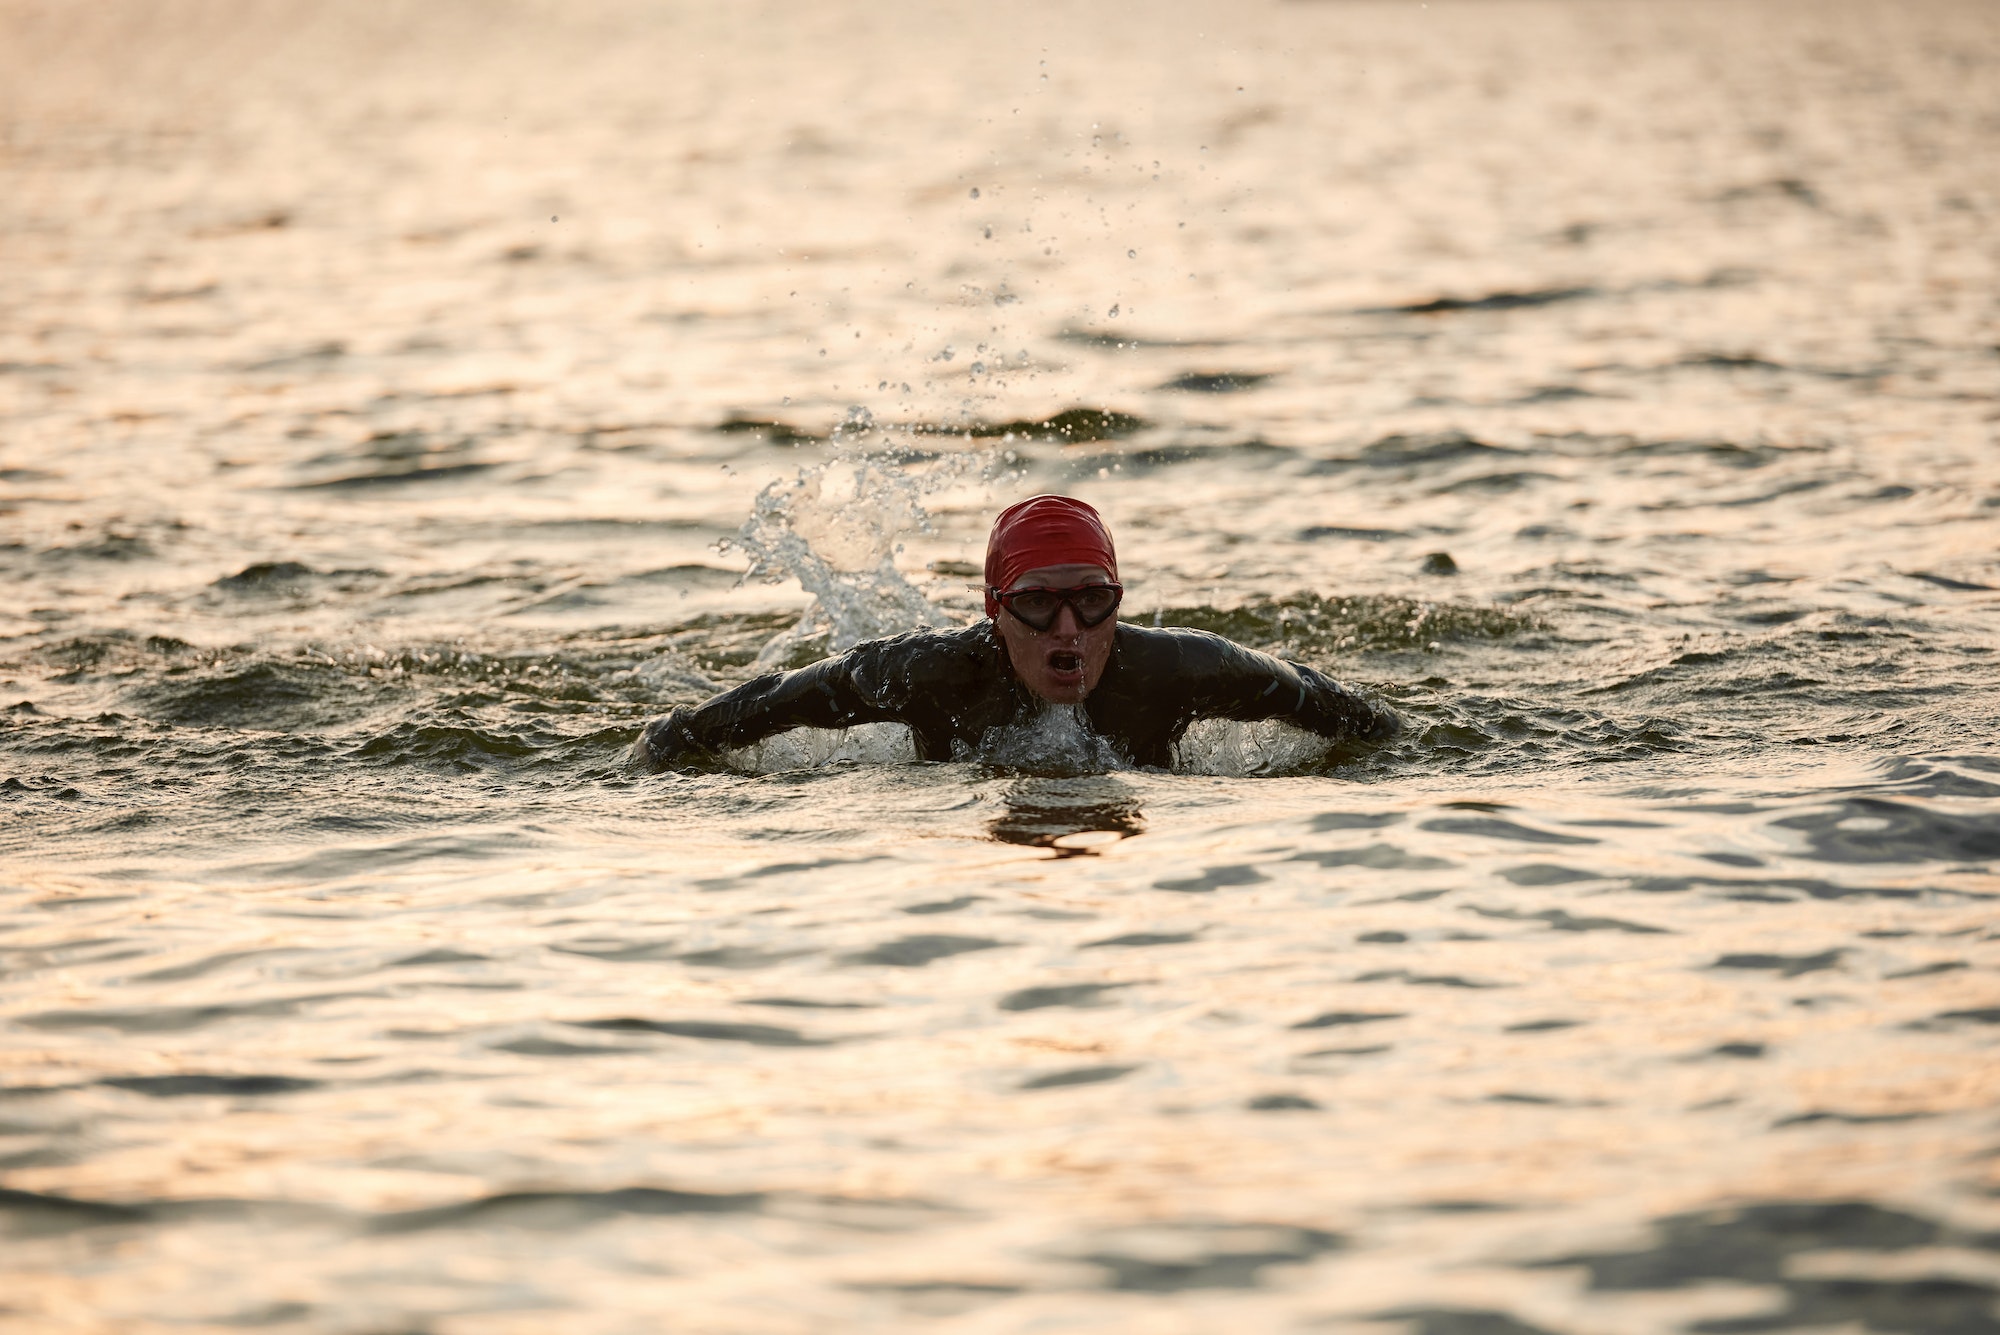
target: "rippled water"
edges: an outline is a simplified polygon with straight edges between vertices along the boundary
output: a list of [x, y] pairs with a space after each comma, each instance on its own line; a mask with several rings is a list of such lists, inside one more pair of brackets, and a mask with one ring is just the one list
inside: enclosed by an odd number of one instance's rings
[[[1990, 4], [1451, 2], [1030, 6], [38, 4], [0, 7], [0, 1087], [0, 1326], [30, 1330], [1342, 1330], [1419, 1335], [1824, 1330], [1966, 1334], [2000, 1329], [1999, 678], [1993, 660], [2000, 599], [2000, 25]], [[893, 727], [773, 739], [717, 775], [638, 775], [626, 755], [645, 718], [870, 633], [966, 619], [989, 516], [1038, 488], [1084, 495], [1113, 523], [1136, 620], [1205, 626], [1312, 663], [1389, 701], [1411, 726], [1387, 749], [1331, 756], [1279, 728], [1201, 728], [1173, 771], [1077, 772], [1033, 746], [986, 764], [916, 765]]]

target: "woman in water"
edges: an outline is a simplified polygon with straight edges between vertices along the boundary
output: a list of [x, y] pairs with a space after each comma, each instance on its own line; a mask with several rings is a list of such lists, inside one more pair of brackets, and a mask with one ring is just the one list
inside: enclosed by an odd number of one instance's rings
[[947, 760], [976, 755], [987, 732], [1021, 722], [1051, 705], [1074, 706], [1091, 730], [1133, 765], [1167, 767], [1175, 744], [1195, 719], [1280, 720], [1335, 741], [1383, 739], [1396, 731], [1395, 715], [1309, 668], [1246, 648], [1216, 634], [1185, 628], [1146, 628], [1115, 620], [1123, 592], [1111, 535], [1093, 507], [1071, 498], [1043, 494], [1010, 506], [993, 523], [985, 564], [985, 621], [963, 629], [917, 631], [868, 643], [801, 669], [761, 676], [693, 708], [674, 710], [645, 728], [638, 750], [653, 771], [711, 764], [716, 754], [797, 727], [834, 729], [875, 722], [906, 723], [922, 760]]

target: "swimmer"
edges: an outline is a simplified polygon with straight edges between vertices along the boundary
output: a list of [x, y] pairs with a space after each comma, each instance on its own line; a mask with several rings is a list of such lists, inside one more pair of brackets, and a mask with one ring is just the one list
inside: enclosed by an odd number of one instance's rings
[[1336, 741], [1384, 739], [1397, 730], [1396, 716], [1311, 669], [1246, 648], [1218, 635], [1188, 628], [1146, 628], [1115, 619], [1123, 594], [1112, 536], [1093, 507], [1071, 498], [1043, 494], [1010, 506], [994, 521], [984, 566], [986, 620], [962, 629], [917, 631], [864, 644], [805, 668], [758, 677], [693, 708], [678, 708], [646, 727], [637, 750], [652, 771], [712, 766], [717, 754], [798, 727], [834, 729], [881, 721], [907, 724], [921, 760], [939, 761], [976, 756], [983, 736], [1052, 705], [1076, 707], [1089, 727], [1134, 765], [1167, 768], [1176, 742], [1196, 719], [1279, 720]]

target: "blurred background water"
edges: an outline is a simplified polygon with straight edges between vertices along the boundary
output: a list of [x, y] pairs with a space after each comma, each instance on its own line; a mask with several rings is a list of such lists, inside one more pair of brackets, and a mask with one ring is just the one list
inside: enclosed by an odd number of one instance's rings
[[[2000, 609], [2000, 15], [1991, 4], [1481, 0], [924, 6], [0, 0], [0, 1326], [39, 1331], [1316, 1330], [1443, 1335], [2000, 1330], [1997, 613]], [[1116, 531], [1135, 620], [1214, 627], [1381, 695], [1411, 726], [1386, 750], [1332, 756], [1277, 728], [1202, 727], [1171, 772], [912, 764], [894, 727], [774, 739], [714, 775], [637, 775], [626, 754], [646, 717], [875, 633], [969, 619], [987, 522], [1000, 504], [1050, 488], [1089, 498]]]

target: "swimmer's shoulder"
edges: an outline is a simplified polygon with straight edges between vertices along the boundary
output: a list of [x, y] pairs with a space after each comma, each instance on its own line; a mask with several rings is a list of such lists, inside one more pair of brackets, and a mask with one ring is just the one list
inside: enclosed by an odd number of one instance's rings
[[849, 652], [861, 671], [929, 684], [965, 683], [993, 674], [1000, 666], [999, 647], [990, 622], [983, 620], [968, 626], [948, 629], [922, 629], [863, 643]]
[[1262, 657], [1258, 653], [1219, 634], [1190, 627], [1152, 627], [1121, 621], [1114, 643], [1120, 661], [1134, 668], [1187, 671], [1205, 666], [1218, 666], [1247, 656]]

